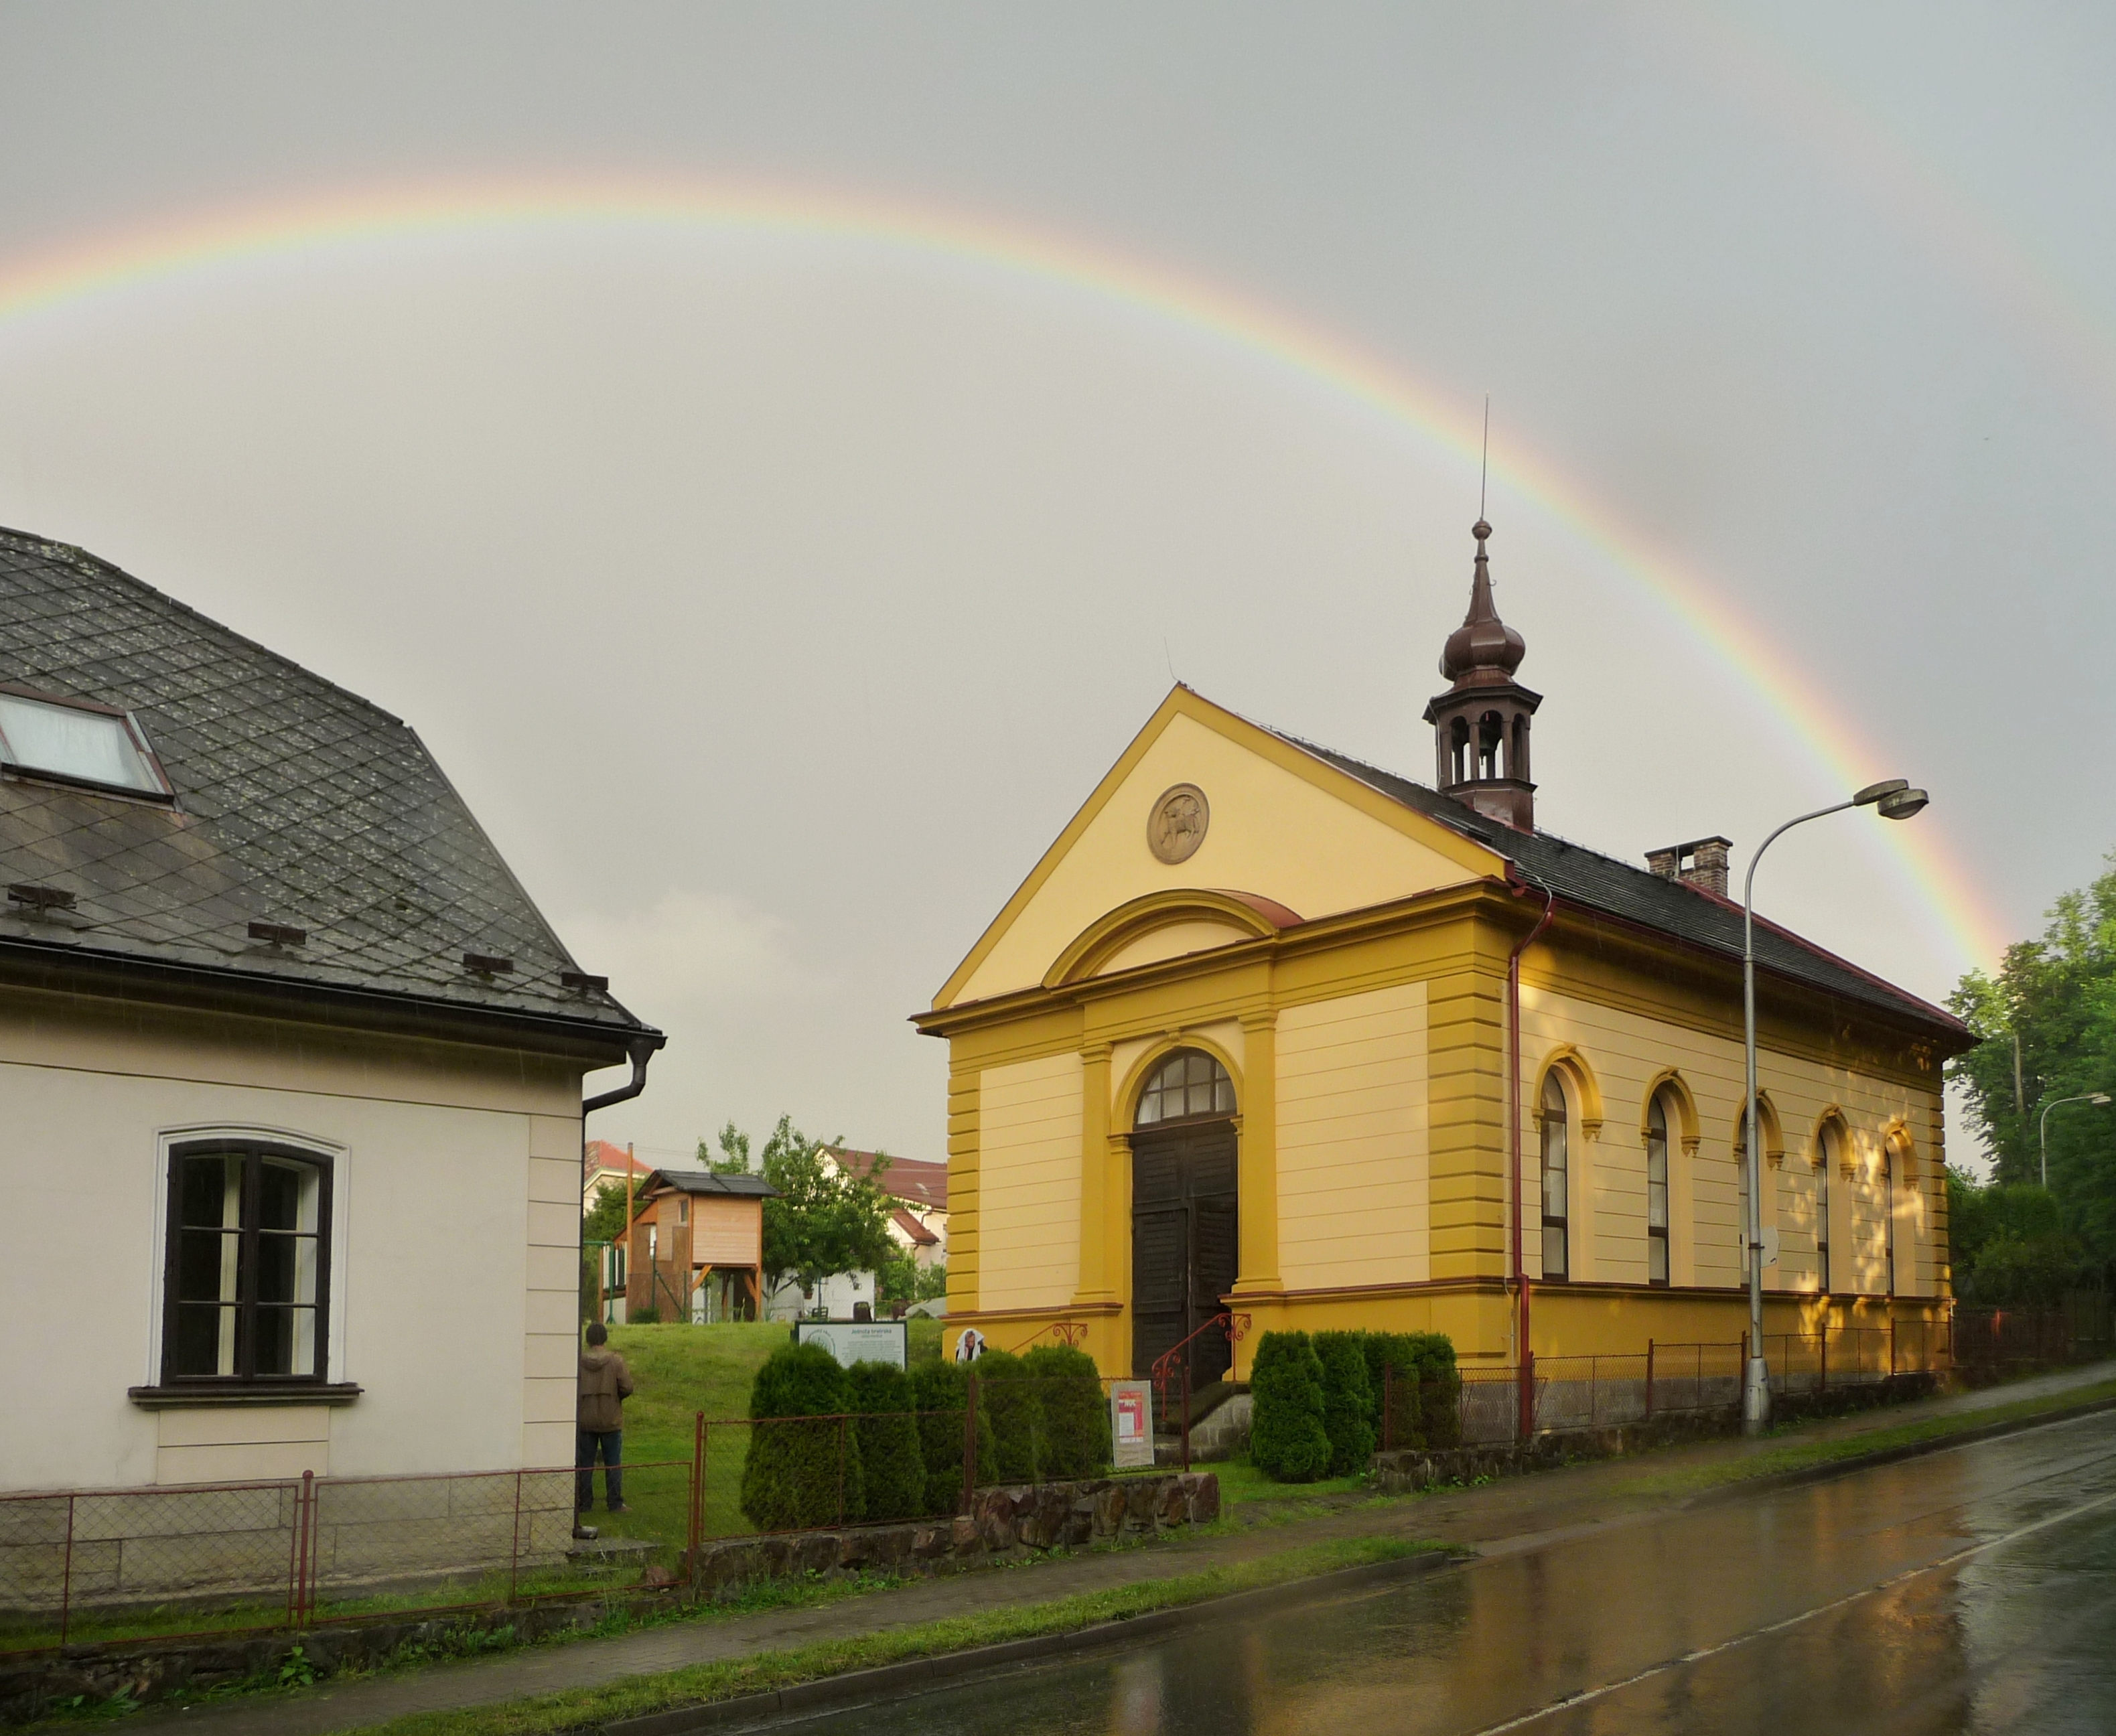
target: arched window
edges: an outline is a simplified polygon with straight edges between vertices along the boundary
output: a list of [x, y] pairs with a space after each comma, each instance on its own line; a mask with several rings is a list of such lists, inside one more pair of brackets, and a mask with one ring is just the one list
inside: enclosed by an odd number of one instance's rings
[[1478, 778], [1499, 780], [1507, 775], [1505, 765], [1505, 725], [1499, 714], [1495, 711], [1486, 713], [1479, 721], [1478, 733]]
[[1669, 1109], [1667, 1092], [1656, 1092], [1649, 1109], [1646, 1150], [1646, 1243], [1648, 1283], [1665, 1287], [1670, 1281], [1668, 1186]]
[[1471, 781], [1474, 774], [1470, 749], [1470, 730], [1466, 720], [1459, 717], [1453, 721], [1449, 732], [1451, 774], [1451, 783], [1460, 783]]
[[1824, 1126], [1819, 1139], [1815, 1198], [1815, 1234], [1818, 1287], [1822, 1294], [1828, 1295], [1832, 1288], [1830, 1252], [1830, 1200], [1832, 1173], [1841, 1157], [1841, 1137], [1834, 1123]]
[[1568, 1109], [1565, 1091], [1555, 1068], [1546, 1077], [1543, 1097], [1541, 1142], [1542, 1201], [1542, 1275], [1546, 1281], [1563, 1280], [1569, 1277], [1568, 1215]]
[[1180, 1051], [1168, 1058], [1151, 1077], [1140, 1096], [1134, 1125], [1143, 1127], [1178, 1120], [1233, 1114], [1236, 1107], [1233, 1084], [1225, 1068], [1208, 1054], [1193, 1049]]

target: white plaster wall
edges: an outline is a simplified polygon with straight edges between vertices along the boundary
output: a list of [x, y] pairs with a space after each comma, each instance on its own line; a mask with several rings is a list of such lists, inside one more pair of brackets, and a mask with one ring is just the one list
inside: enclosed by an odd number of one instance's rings
[[[565, 1463], [571, 1459], [579, 1119], [563, 1114], [578, 1072], [518, 1055], [437, 1045], [332, 1045], [324, 1034], [259, 1023], [255, 1031], [186, 1031], [182, 1021], [79, 1024], [0, 1008], [0, 1273], [6, 1274], [8, 1403], [0, 1408], [0, 1489], [88, 1487], [262, 1476], [451, 1471]], [[350, 1406], [144, 1411], [126, 1390], [158, 1379], [167, 1138], [188, 1129], [255, 1132], [319, 1145], [334, 1156], [331, 1378], [365, 1389]]]

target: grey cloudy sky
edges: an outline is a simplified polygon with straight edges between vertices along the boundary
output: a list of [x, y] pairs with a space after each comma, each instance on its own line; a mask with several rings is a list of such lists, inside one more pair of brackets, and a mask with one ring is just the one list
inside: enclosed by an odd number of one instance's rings
[[[6, 4], [0, 25], [0, 521], [79, 543], [406, 717], [420, 729], [577, 954], [673, 1036], [647, 1096], [595, 1131], [671, 1152], [729, 1115], [940, 1155], [944, 1055], [906, 1026], [1177, 674], [1237, 710], [1422, 776], [1436, 652], [1465, 599], [1475, 463], [1400, 409], [1407, 394], [1457, 431], [1493, 401], [1491, 506], [1502, 609], [1528, 636], [1544, 823], [1616, 855], [1720, 830], [1741, 846], [1852, 779], [1902, 772], [1935, 793], [1910, 839], [1850, 816], [1787, 840], [1763, 878], [1765, 909], [1929, 996], [2094, 870], [2116, 839], [2109, 475], [2116, 466], [2116, 13], [2095, 7], [930, 6]], [[645, 219], [625, 189], [705, 209], [730, 195], [923, 215], [926, 232], [1016, 231], [1112, 267], [1069, 278], [1000, 246], [938, 247], [887, 218], [835, 226]], [[1160, 274], [1257, 310], [1255, 340], [1121, 291]], [[1268, 333], [1300, 327], [1371, 362], [1373, 390], [1322, 374]], [[171, 260], [216, 225], [264, 243]], [[319, 216], [352, 204], [385, 220], [349, 232]], [[581, 187], [612, 190], [609, 220], [579, 213]]]

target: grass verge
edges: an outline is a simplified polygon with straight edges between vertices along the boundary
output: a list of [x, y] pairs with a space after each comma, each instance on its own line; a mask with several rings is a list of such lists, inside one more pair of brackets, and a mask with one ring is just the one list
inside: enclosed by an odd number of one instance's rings
[[1658, 1496], [1692, 1495], [1717, 1487], [1841, 1462], [1853, 1461], [1900, 1447], [1923, 1444], [1997, 1424], [2022, 1420], [2116, 1397], [2116, 1380], [2037, 1396], [2009, 1404], [1927, 1418], [1889, 1428], [1872, 1430], [1826, 1439], [1793, 1442], [1739, 1459], [1685, 1468], [1626, 1482], [1622, 1493]]
[[708, 1703], [858, 1670], [1003, 1642], [1079, 1631], [1093, 1625], [1438, 1549], [1438, 1544], [1364, 1536], [1322, 1542], [1171, 1578], [1083, 1593], [1042, 1604], [1000, 1609], [751, 1656], [600, 1686], [457, 1711], [412, 1715], [374, 1727], [374, 1736], [551, 1736], [685, 1705]]

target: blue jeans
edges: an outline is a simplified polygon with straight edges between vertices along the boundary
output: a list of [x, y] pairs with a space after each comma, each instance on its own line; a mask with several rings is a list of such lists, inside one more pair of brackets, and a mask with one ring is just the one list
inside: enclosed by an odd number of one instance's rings
[[605, 1431], [577, 1430], [577, 1510], [586, 1511], [593, 1505], [593, 1468], [599, 1451], [603, 1463], [607, 1507], [614, 1510], [622, 1504], [622, 1430]]

